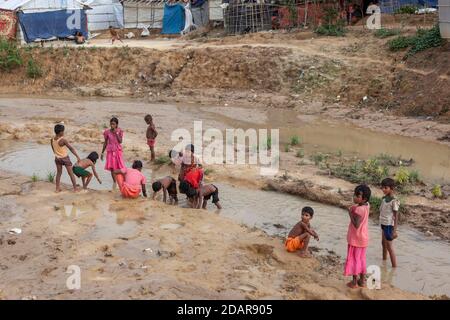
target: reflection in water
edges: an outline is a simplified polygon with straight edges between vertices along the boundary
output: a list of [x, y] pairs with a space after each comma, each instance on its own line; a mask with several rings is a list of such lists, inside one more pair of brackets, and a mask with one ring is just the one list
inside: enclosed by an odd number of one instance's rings
[[[320, 241], [311, 240], [310, 245], [335, 252], [342, 257], [342, 262], [344, 262], [347, 247], [346, 234], [349, 221], [347, 211], [338, 208], [306, 200], [299, 197], [273, 192], [237, 188], [224, 184], [217, 184], [223, 208], [221, 214], [252, 227], [257, 227], [272, 235], [286, 236], [290, 229], [300, 218], [300, 211], [303, 206], [310, 206], [314, 208], [315, 214], [311, 223], [313, 227], [320, 234]], [[448, 244], [425, 236], [418, 232], [406, 226], [399, 226], [399, 238], [394, 241], [399, 267], [394, 271], [390, 266], [390, 262], [384, 264], [381, 258], [381, 231], [379, 226], [376, 222], [371, 220], [369, 225], [370, 237], [370, 245], [367, 251], [367, 263], [380, 266], [383, 280], [392, 284], [402, 289], [427, 294], [445, 294], [450, 295], [450, 253]], [[215, 209], [209, 205], [210, 211]]]
[[261, 128], [280, 129], [280, 144], [282, 145], [290, 142], [291, 137], [299, 135], [303, 147], [308, 155], [315, 152], [334, 153], [340, 151], [345, 155], [367, 158], [381, 154], [387, 154], [409, 160], [413, 158], [415, 162], [412, 168], [418, 170], [423, 178], [427, 181], [444, 184], [450, 183], [450, 148], [445, 145], [408, 137], [382, 133], [356, 127], [348, 123], [337, 121], [330, 122], [319, 119], [308, 121], [299, 120], [297, 111], [282, 109], [271, 110], [266, 114], [267, 118], [265, 124], [260, 124], [244, 121], [238, 112], [233, 118], [225, 116], [208, 108], [192, 108], [192, 112], [198, 113], [199, 119], [206, 119], [224, 122], [229, 128], [256, 129]]

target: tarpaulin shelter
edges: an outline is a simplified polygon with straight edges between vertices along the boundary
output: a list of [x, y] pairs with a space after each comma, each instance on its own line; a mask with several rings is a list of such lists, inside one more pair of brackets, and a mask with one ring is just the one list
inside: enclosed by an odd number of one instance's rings
[[163, 21], [162, 34], [180, 34], [183, 30], [185, 26], [185, 17], [184, 6], [178, 3], [172, 4], [165, 3]]
[[60, 38], [66, 38], [72, 36], [79, 31], [87, 38], [88, 34], [86, 14], [83, 4], [76, 0], [0, 0], [0, 10], [9, 10], [17, 13], [17, 17], [20, 27], [20, 39], [26, 42], [30, 42], [42, 40], [48, 40]]
[[116, 28], [124, 28], [124, 11], [123, 6], [120, 0], [80, 0], [82, 4], [88, 7], [86, 11], [88, 26], [88, 31], [105, 30], [112, 26]]

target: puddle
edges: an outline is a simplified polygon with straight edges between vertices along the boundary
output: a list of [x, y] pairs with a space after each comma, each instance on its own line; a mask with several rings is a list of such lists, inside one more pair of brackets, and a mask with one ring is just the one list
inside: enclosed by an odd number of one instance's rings
[[312, 154], [316, 152], [333, 153], [340, 151], [347, 156], [357, 156], [363, 158], [372, 157], [381, 154], [387, 154], [405, 159], [414, 159], [415, 163], [411, 168], [418, 170], [423, 178], [427, 181], [443, 184], [450, 183], [450, 147], [441, 144], [403, 136], [382, 133], [356, 127], [350, 124], [340, 121], [327, 121], [323, 119], [312, 117], [308, 122], [298, 118], [298, 113], [294, 111], [281, 109], [271, 110], [263, 117], [263, 121], [254, 122], [242, 120], [241, 113], [237, 113], [233, 116], [225, 116], [219, 111], [215, 112], [214, 108], [190, 108], [195, 113], [199, 120], [211, 120], [223, 122], [230, 128], [240, 128], [244, 129], [253, 128], [275, 128], [280, 129], [280, 144], [284, 145], [290, 142], [290, 138], [295, 135], [299, 136], [306, 154]]
[[[341, 209], [305, 200], [299, 197], [273, 192], [247, 189], [219, 183], [221, 203], [224, 207], [220, 214], [251, 227], [257, 227], [272, 235], [286, 236], [292, 226], [298, 221], [302, 207], [308, 205], [313, 207], [316, 212], [312, 224], [320, 236], [320, 242], [312, 241], [311, 245], [323, 249], [319, 254], [326, 254], [327, 250], [333, 251], [344, 259], [346, 254], [346, 235], [348, 224], [347, 212]], [[450, 296], [450, 253], [448, 244], [428, 237], [406, 226], [400, 226], [399, 237], [395, 243], [399, 267], [393, 272], [389, 265], [384, 267], [381, 258], [381, 233], [378, 225], [372, 220], [370, 226], [371, 245], [368, 249], [368, 265], [374, 264], [381, 267], [384, 280], [402, 289], [425, 294], [445, 294]], [[84, 236], [90, 240], [99, 240], [123, 238], [131, 238], [136, 235], [138, 226], [145, 218], [145, 214], [141, 212], [129, 213], [125, 202], [101, 208], [101, 215], [96, 221], [95, 227]], [[37, 174], [43, 178], [53, 167], [53, 157], [49, 146], [27, 146], [17, 151], [10, 151], [0, 156], [0, 169], [15, 171], [27, 175]], [[108, 172], [103, 171], [103, 162], [97, 164], [98, 172], [106, 184], [100, 185], [94, 180], [90, 188], [99, 189], [111, 189], [111, 179]], [[61, 215], [77, 218], [83, 212], [67, 205]], [[123, 250], [127, 252], [136, 252], [146, 246], [147, 243], [136, 243], [130, 242]], [[155, 252], [139, 252], [138, 256], [149, 256], [157, 252], [158, 246], [150, 241], [147, 245]], [[160, 228], [175, 229], [179, 225], [164, 225]], [[208, 206], [211, 213], [217, 212], [210, 202]], [[181, 196], [180, 205], [185, 206], [185, 199]], [[65, 172], [62, 182], [69, 182]]]
[[[47, 181], [49, 173], [55, 174], [56, 170], [53, 153], [49, 145], [23, 144], [16, 144], [7, 151], [0, 154], [0, 170], [16, 172], [30, 177], [34, 175], [40, 180]], [[97, 172], [102, 182], [100, 185], [94, 176], [88, 187], [89, 189], [100, 190], [111, 190], [112, 186], [112, 181], [111, 174], [103, 169], [106, 164], [98, 158], [96, 165]], [[71, 186], [71, 181], [64, 167], [61, 182]], [[89, 155], [79, 151], [79, 156], [83, 158]], [[144, 170], [144, 174], [150, 179], [150, 172]], [[76, 158], [70, 155], [73, 164], [76, 162]], [[77, 184], [82, 185], [81, 179], [77, 177]], [[77, 145], [73, 145], [78, 150], [82, 150]], [[125, 165], [131, 166], [130, 162]], [[90, 168], [88, 172], [92, 172]]]
[[[272, 235], [286, 236], [292, 226], [299, 220], [301, 207], [310, 205], [316, 210], [311, 224], [320, 235], [320, 241], [311, 240], [311, 245], [323, 249], [320, 254], [326, 254], [328, 249], [341, 256], [342, 263], [345, 260], [347, 246], [346, 235], [348, 224], [348, 215], [346, 211], [338, 208], [306, 200], [299, 197], [273, 192], [247, 189], [219, 183], [220, 197], [224, 209], [220, 211], [221, 215], [225, 216], [251, 227], [257, 227]], [[436, 294], [443, 294], [450, 295], [450, 256], [449, 245], [444, 242], [430, 238], [406, 226], [401, 226], [399, 230], [399, 237], [395, 242], [395, 246], [399, 267], [393, 272], [389, 261], [386, 268], [383, 264], [381, 257], [381, 234], [379, 225], [374, 221], [370, 221], [370, 246], [367, 252], [368, 265], [378, 265], [381, 269], [383, 280], [388, 282], [402, 289], [429, 295]], [[211, 213], [215, 212], [215, 207], [209, 202], [208, 207]]]

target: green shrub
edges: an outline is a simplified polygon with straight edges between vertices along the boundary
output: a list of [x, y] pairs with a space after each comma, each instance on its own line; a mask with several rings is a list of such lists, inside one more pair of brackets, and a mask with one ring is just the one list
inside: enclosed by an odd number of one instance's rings
[[435, 185], [432, 190], [432, 193], [435, 198], [442, 198], [443, 196], [442, 189], [440, 185]]
[[15, 42], [9, 41], [5, 39], [0, 38], [0, 70], [8, 72], [16, 68], [21, 66], [23, 63], [19, 48]]
[[381, 205], [382, 200], [383, 199], [375, 196], [371, 196], [369, 203], [370, 203], [370, 214], [376, 215], [379, 214], [379, 210]]
[[296, 135], [294, 136], [292, 136], [290, 140], [290, 144], [293, 146], [299, 145], [300, 143], [300, 138]]
[[374, 32], [374, 36], [378, 38], [385, 38], [398, 35], [400, 34], [400, 30], [398, 29], [388, 29], [382, 28], [380, 29], [379, 29]]
[[290, 152], [290, 145], [288, 144], [286, 144], [284, 150], [286, 152]]
[[214, 172], [214, 170], [209, 168], [208, 168], [204, 170], [204, 175], [207, 176]]
[[345, 31], [344, 24], [343, 20], [339, 19], [339, 13], [337, 9], [333, 7], [329, 7], [324, 9], [324, 22], [322, 25], [315, 29], [315, 32], [320, 35], [333, 36], [345, 36]]
[[413, 55], [418, 52], [434, 47], [438, 47], [443, 45], [444, 41], [441, 36], [439, 26], [435, 25], [432, 29], [418, 29], [415, 36], [400, 36], [395, 38], [388, 41], [388, 46], [391, 51], [397, 51], [411, 47], [407, 54], [407, 57]]
[[27, 75], [29, 78], [36, 79], [42, 77], [43, 73], [41, 67], [37, 64], [33, 58], [31, 58], [28, 60], [27, 69]]
[[311, 156], [311, 160], [313, 160], [315, 164], [315, 165], [319, 165], [322, 162], [328, 158], [328, 155], [327, 155], [320, 153], [316, 153]]
[[304, 156], [304, 151], [303, 149], [299, 149], [296, 154], [296, 157], [301, 158], [305, 157]]
[[413, 44], [414, 41], [414, 37], [410, 36], [399, 36], [395, 38], [390, 40], [389, 40], [387, 44], [389, 48], [389, 50], [395, 52], [395, 51], [399, 51], [405, 49], [409, 47]]
[[397, 9], [394, 13], [397, 14], [415, 14], [418, 9], [418, 7], [416, 6], [410, 5], [406, 5]]
[[32, 182], [36, 182], [40, 180], [39, 176], [37, 174], [33, 173], [32, 177], [31, 175], [31, 180]]
[[47, 181], [51, 183], [53, 183], [54, 182], [55, 174], [54, 172], [49, 172], [47, 175]]
[[331, 174], [335, 176], [351, 182], [360, 184], [364, 183], [369, 184], [378, 184], [385, 178], [389, 176], [389, 168], [386, 166], [380, 164], [378, 160], [374, 159], [370, 159], [365, 161], [345, 162], [341, 162], [336, 165], [332, 166], [330, 169]]
[[164, 156], [157, 157], [155, 160], [155, 164], [160, 165], [168, 164], [171, 163], [171, 158], [167, 156], [164, 155]]

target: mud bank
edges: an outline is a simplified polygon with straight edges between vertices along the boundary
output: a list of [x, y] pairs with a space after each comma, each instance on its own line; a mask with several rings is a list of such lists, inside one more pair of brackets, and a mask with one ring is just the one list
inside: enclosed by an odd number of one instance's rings
[[[167, 45], [163, 46], [158, 42], [130, 41], [129, 45], [113, 48], [99, 48], [94, 45], [85, 47], [33, 48], [22, 53], [25, 61], [32, 57], [42, 68], [44, 77], [37, 79], [28, 79], [25, 65], [5, 74], [0, 81], [1, 93], [21, 92], [24, 85], [29, 93], [73, 93], [84, 96], [101, 96], [108, 97], [123, 96], [150, 97], [154, 101], [181, 101], [242, 102], [253, 102], [259, 105], [291, 108], [304, 106], [304, 102], [319, 101], [326, 105], [335, 102], [355, 110], [369, 108], [372, 112], [378, 110], [399, 115], [422, 116], [431, 116], [445, 121], [449, 119], [447, 81], [446, 47], [427, 51], [403, 63], [404, 51], [394, 55], [387, 50], [386, 39], [378, 39], [361, 29], [353, 28], [344, 38], [320, 37], [310, 32], [274, 33], [257, 34], [246, 37], [229, 37], [203, 42], [180, 39], [167, 40]], [[432, 65], [443, 65], [438, 70], [422, 63], [427, 62]], [[431, 95], [437, 99], [431, 104], [427, 102]]]
[[[280, 299], [422, 299], [422, 296], [404, 292], [386, 285], [380, 290], [346, 289], [345, 282], [333, 266], [325, 263], [326, 259], [301, 259], [295, 255], [286, 253], [280, 239], [267, 236], [261, 231], [246, 228], [214, 213], [167, 206], [159, 202], [145, 200], [125, 201], [117, 194], [104, 191], [91, 191], [74, 195], [70, 190], [55, 195], [53, 185], [44, 182], [30, 183], [28, 178], [1, 172], [0, 189], [2, 196], [0, 250], [1, 262], [0, 275], [0, 299], [75, 299], [79, 298], [94, 299], [106, 298], [115, 299], [261, 299], [265, 298]], [[81, 290], [70, 290], [66, 288], [67, 267], [75, 264], [81, 268]], [[12, 235], [5, 232], [13, 227], [20, 227], [24, 231], [19, 235]]]

